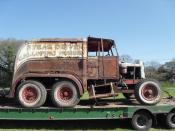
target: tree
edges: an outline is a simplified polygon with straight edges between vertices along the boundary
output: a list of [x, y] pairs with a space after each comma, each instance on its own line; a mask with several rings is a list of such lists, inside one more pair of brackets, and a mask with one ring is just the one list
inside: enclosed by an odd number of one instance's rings
[[173, 60], [168, 62], [167, 61], [164, 65], [164, 68], [169, 71], [172, 71], [175, 67], [175, 61]]
[[19, 47], [22, 43], [24, 41], [21, 41], [13, 39], [10, 39], [6, 40], [0, 40], [0, 70], [1, 68], [0, 73], [0, 79], [1, 77], [0, 84], [2, 86], [10, 86], [12, 79], [13, 73], [13, 69], [15, 58], [15, 56]]
[[132, 63], [134, 62], [134, 59], [129, 55], [123, 54], [125, 55], [121, 55], [120, 58], [120, 60], [125, 62]]
[[174, 59], [170, 61], [169, 61], [162, 65], [155, 61], [147, 62], [146, 64], [145, 71], [146, 77], [151, 78], [158, 79], [156, 80], [163, 81], [167, 81], [174, 80], [175, 78], [175, 59]]
[[155, 70], [159, 68], [161, 65], [159, 62], [155, 61], [150, 61], [146, 62], [145, 66], [148, 67], [154, 68]]
[[175, 78], [175, 59], [173, 59], [170, 61], [165, 63], [162, 68], [164, 68], [165, 71], [166, 69], [167, 76], [166, 74], [166, 79], [171, 80], [173, 80], [174, 82]]
[[145, 74], [147, 78], [148, 78], [159, 79], [157, 80], [162, 79], [160, 77], [160, 73], [159, 75], [158, 70], [161, 65], [161, 64], [156, 61], [148, 61], [150, 62], [146, 62], [145, 67]]

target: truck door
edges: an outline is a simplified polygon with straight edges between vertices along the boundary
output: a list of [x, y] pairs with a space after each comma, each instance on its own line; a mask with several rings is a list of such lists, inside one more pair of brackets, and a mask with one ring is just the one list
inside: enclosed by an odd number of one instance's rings
[[98, 61], [99, 67], [99, 78], [102, 79], [118, 79], [119, 75], [117, 74], [119, 74], [119, 70], [118, 57], [114, 55], [113, 50], [112, 52], [113, 46], [110, 46], [109, 43], [108, 43], [101, 39], [100, 45], [101, 49], [101, 53], [100, 54], [102, 55], [98, 56], [99, 62]]
[[118, 70], [118, 60], [116, 56], [99, 56], [99, 78], [104, 79], [111, 79], [115, 78], [115, 79], [117, 78]]

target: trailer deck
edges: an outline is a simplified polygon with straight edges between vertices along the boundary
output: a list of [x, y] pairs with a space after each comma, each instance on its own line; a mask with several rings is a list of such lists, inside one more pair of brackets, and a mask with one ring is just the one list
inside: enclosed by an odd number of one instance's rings
[[52, 105], [48, 103], [44, 106], [39, 108], [31, 108], [33, 109], [27, 108], [23, 108], [21, 107], [12, 100], [8, 100], [4, 99], [0, 100], [0, 119], [11, 120], [70, 120], [91, 119], [117, 119], [132, 118], [135, 112], [139, 111], [140, 110], [146, 110], [152, 114], [154, 115], [159, 114], [165, 113], [166, 114], [170, 112], [171, 110], [175, 109], [175, 100], [171, 99], [164, 98], [159, 104], [152, 106], [147, 106], [138, 104], [135, 100], [131, 101], [129, 101], [125, 99], [111, 100], [113, 99], [107, 100], [102, 100], [97, 104], [92, 105], [92, 102], [91, 102], [87, 100], [82, 100], [79, 105], [73, 108], [56, 108], [52, 106]]

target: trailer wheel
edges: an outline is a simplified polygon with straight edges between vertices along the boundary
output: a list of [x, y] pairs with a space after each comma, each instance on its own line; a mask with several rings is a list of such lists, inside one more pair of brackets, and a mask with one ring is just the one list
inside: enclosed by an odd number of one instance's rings
[[160, 101], [162, 97], [162, 92], [159, 82], [156, 81], [151, 79], [147, 79], [143, 80], [136, 86], [135, 91], [135, 96], [139, 103], [140, 102], [142, 104], [153, 105], [157, 104], [159, 101], [160, 103]]
[[130, 100], [131, 99], [135, 99], [135, 95], [132, 93], [123, 93], [123, 95], [126, 99]]
[[17, 89], [17, 99], [20, 104], [24, 107], [33, 108], [39, 107], [43, 105], [45, 103], [47, 94], [45, 87], [39, 82], [31, 80], [27, 80], [29, 81], [26, 81], [20, 84]]
[[153, 120], [150, 114], [146, 112], [137, 112], [139, 113], [135, 113], [132, 118], [131, 122], [132, 126], [135, 130], [146, 130], [150, 129], [153, 123]]
[[175, 128], [175, 113], [174, 112], [170, 112], [166, 117], [166, 124], [168, 128], [173, 129]]
[[80, 100], [80, 96], [78, 91], [77, 90], [76, 86], [71, 82], [67, 81], [61, 81], [63, 82], [58, 82], [53, 85], [51, 92], [51, 96], [52, 102], [53, 102], [55, 106], [60, 107], [73, 107], [78, 104]]

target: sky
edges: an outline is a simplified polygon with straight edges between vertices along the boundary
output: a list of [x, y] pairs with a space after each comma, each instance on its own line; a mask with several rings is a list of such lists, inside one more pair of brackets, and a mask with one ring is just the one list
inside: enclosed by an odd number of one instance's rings
[[163, 63], [170, 60], [175, 57], [175, 0], [0, 0], [0, 38], [3, 39], [11, 38], [29, 40], [35, 38], [75, 38], [91, 36], [114, 39], [117, 45], [118, 51], [120, 55], [127, 54], [136, 59], [140, 59], [144, 61], [156, 61]]

